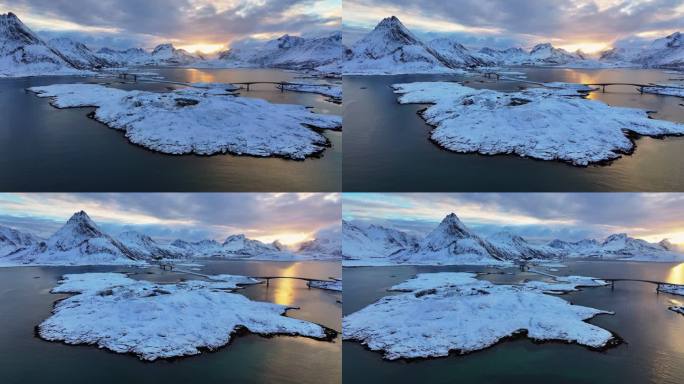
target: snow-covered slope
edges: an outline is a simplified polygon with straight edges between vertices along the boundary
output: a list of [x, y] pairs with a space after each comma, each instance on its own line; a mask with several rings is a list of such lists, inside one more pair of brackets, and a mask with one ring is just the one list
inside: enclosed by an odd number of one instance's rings
[[226, 238], [222, 245], [222, 249], [228, 256], [243, 257], [248, 257], [268, 254], [279, 253], [285, 251], [279, 243], [275, 242], [270, 244], [266, 244], [260, 241], [247, 238], [244, 234], [239, 234], [235, 235], [232, 235]]
[[33, 246], [40, 241], [36, 236], [11, 228], [3, 226], [0, 226], [0, 257], [5, 256], [16, 251]]
[[420, 242], [416, 250], [403, 253], [400, 258], [404, 263], [448, 265], [453, 264], [494, 264], [507, 259], [508, 255], [477, 235], [464, 225], [455, 214], [451, 213], [444, 218], [441, 223]]
[[124, 50], [116, 50], [104, 47], [99, 50], [95, 53], [104, 60], [116, 66], [131, 66], [144, 65], [152, 61], [150, 53], [141, 48], [132, 48]]
[[521, 48], [510, 48], [502, 50], [485, 47], [473, 55], [488, 63], [492, 63], [498, 65], [520, 65], [529, 59], [529, 53]]
[[117, 239], [121, 241], [126, 247], [141, 257], [147, 259], [170, 259], [183, 258], [189, 256], [187, 250], [170, 245], [166, 245], [160, 244], [151, 238], [151, 237], [135, 231], [127, 231], [118, 235]]
[[559, 240], [552, 241], [548, 246], [559, 250], [563, 256], [570, 257], [585, 257], [607, 259], [621, 259], [639, 261], [659, 261], [663, 262], [684, 260], [684, 256], [676, 251], [669, 241], [665, 240], [658, 243], [650, 243], [644, 240], [632, 238], [625, 233], [611, 235], [601, 242], [591, 239], [587, 239], [576, 242], [566, 242]]
[[602, 52], [599, 60], [604, 63], [621, 66], [628, 66], [633, 65], [647, 67], [669, 67], [680, 68], [684, 67], [684, 35], [680, 32], [676, 32], [668, 36], [655, 40], [645, 47], [639, 48], [616, 47]]
[[79, 69], [97, 69], [110, 66], [112, 65], [108, 61], [92, 52], [88, 47], [81, 43], [68, 38], [56, 38], [48, 41], [48, 45], [54, 50], [60, 53], [68, 60], [70, 64]]
[[447, 72], [451, 70], [449, 60], [423, 42], [405, 27], [398, 18], [393, 16], [384, 19], [369, 33], [351, 47], [349, 55], [344, 64], [344, 72], [351, 74], [389, 74]]
[[545, 259], [556, 258], [560, 256], [561, 252], [557, 249], [549, 246], [532, 244], [520, 236], [507, 232], [500, 232], [487, 237], [487, 240], [503, 257], [510, 260], [533, 259]]
[[221, 53], [217, 61], [220, 64], [237, 67], [270, 67], [292, 69], [311, 69], [336, 63], [342, 59], [344, 49], [342, 45], [341, 33], [336, 32], [326, 36], [310, 38], [296, 36], [284, 35], [276, 39], [268, 41], [260, 45], [241, 48], [234, 48]]
[[355, 224], [342, 220], [342, 254], [345, 260], [359, 260], [365, 262], [373, 262], [374, 259], [379, 262], [392, 262], [392, 258], [399, 253], [405, 251], [412, 250], [417, 247], [418, 239], [401, 231], [396, 230], [377, 225], [367, 225]]
[[580, 53], [571, 53], [563, 49], [554, 47], [551, 43], [537, 44], [530, 52], [528, 60], [524, 63], [531, 65], [549, 65], [553, 66], [560, 65], [565, 65], [584, 60], [587, 59]]
[[144, 257], [128, 247], [118, 240], [102, 232], [84, 211], [80, 211], [72, 216], [63, 227], [45, 241], [40, 242], [30, 247], [11, 254], [2, 259], [2, 263], [13, 264], [54, 265], [83, 265], [106, 264], [139, 264]]
[[150, 55], [150, 61], [145, 64], [152, 65], [182, 66], [190, 65], [202, 59], [192, 55], [183, 49], [178, 49], [169, 43], [161, 44], [154, 48]]
[[444, 59], [450, 67], [472, 67], [495, 64], [493, 60], [485, 60], [483, 56], [474, 54], [464, 46], [457, 41], [451, 38], [438, 38], [429, 42], [429, 46], [433, 51], [438, 53], [442, 59]]
[[307, 255], [313, 258], [322, 259], [341, 259], [342, 255], [341, 240], [341, 233], [338, 227], [337, 229], [328, 229], [319, 231], [316, 235], [315, 239], [301, 244], [298, 251], [299, 254]]
[[82, 72], [75, 68], [63, 54], [48, 45], [19, 20], [17, 16], [11, 12], [6, 14], [0, 14], [0, 77], [12, 76], [11, 77], [66, 74], [78, 74]]

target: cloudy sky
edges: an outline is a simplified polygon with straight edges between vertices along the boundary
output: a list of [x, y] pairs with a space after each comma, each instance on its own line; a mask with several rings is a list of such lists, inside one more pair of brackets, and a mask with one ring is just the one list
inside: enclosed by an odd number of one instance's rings
[[224, 49], [238, 41], [252, 39], [268, 39], [278, 37], [284, 34], [311, 35], [339, 29], [341, 21], [341, 0], [0, 0], [0, 13], [13, 12], [27, 25], [44, 38], [63, 36], [75, 38], [94, 48], [105, 46], [113, 48], [125, 48], [136, 47], [151, 48], [160, 43], [171, 42], [175, 45], [193, 52], [197, 51], [210, 52]]
[[467, 45], [477, 47], [486, 46], [502, 48], [513, 46], [522, 46], [528, 48], [537, 43], [548, 42], [572, 51], [580, 49], [586, 52], [595, 52], [616, 45], [635, 44], [665, 36], [680, 29], [684, 29], [684, 1], [680, 0], [454, 0], [345, 0], [343, 9], [344, 29], [349, 41], [353, 41], [355, 36], [373, 27], [382, 18], [392, 15], [398, 16], [407, 27], [423, 37], [434, 37], [441, 34], [453, 35]]
[[465, 194], [353, 194], [345, 193], [343, 199], [343, 218], [347, 220], [377, 223], [420, 234], [424, 234], [431, 230], [449, 213], [456, 213], [464, 223], [482, 235], [488, 235], [505, 229], [535, 241], [547, 241], [557, 238], [568, 240], [579, 240], [585, 238], [602, 239], [611, 234], [625, 232], [632, 236], [655, 242], [667, 237], [674, 243], [684, 246], [684, 194], [680, 194], [576, 193], [565, 194], [555, 193], [544, 194], [522, 193], [499, 194], [489, 193]]
[[75, 211], [84, 210], [106, 232], [116, 234], [126, 230], [136, 230], [158, 239], [168, 241], [178, 238], [189, 240], [198, 240], [210, 238], [222, 241], [229, 235], [243, 233], [249, 237], [267, 242], [280, 240], [287, 245], [294, 245], [300, 242], [312, 239], [319, 230], [339, 229], [341, 209], [339, 194], [291, 194], [233, 193], [221, 194], [205, 193], [183, 194], [174, 193], [158, 194], [151, 193], [135, 194], [40, 194], [0, 194], [0, 224], [34, 233], [43, 237], [47, 237], [62, 226]]

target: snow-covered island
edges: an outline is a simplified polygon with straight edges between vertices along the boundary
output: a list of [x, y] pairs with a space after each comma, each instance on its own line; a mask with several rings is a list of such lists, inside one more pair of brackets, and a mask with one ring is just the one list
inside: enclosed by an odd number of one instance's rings
[[454, 213], [446, 216], [438, 226], [424, 237], [377, 225], [343, 221], [342, 232], [342, 245], [343, 265], [348, 267], [359, 266], [420, 265], [477, 265], [510, 266], [514, 263], [537, 263], [556, 262], [563, 259], [591, 259], [665, 262], [684, 261], [684, 256], [680, 253], [666, 240], [656, 243], [650, 243], [644, 240], [632, 238], [626, 234], [614, 234], [601, 241], [590, 239], [572, 242], [557, 239], [545, 244], [534, 243], [510, 232], [500, 232], [487, 237], [480, 236], [464, 224]]
[[313, 240], [303, 243], [296, 250], [289, 249], [277, 241], [269, 244], [249, 238], [242, 234], [230, 235], [222, 243], [212, 239], [197, 241], [189, 241], [178, 239], [170, 243], [161, 243], [144, 234], [134, 231], [127, 231], [116, 235], [106, 234], [85, 212], [81, 211], [74, 214], [63, 227], [46, 239], [18, 230], [0, 226], [0, 267], [27, 266], [125, 265], [147, 266], [153, 263], [167, 263], [186, 264], [195, 260], [259, 260], [282, 261], [339, 260], [341, 256], [340, 231], [320, 231]]
[[265, 100], [231, 95], [222, 90], [214, 93], [217, 87], [193, 87], [162, 93], [142, 91], [127, 91], [97, 84], [59, 84], [47, 86], [29, 88], [40, 97], [50, 97], [52, 105], [58, 108], [97, 107], [94, 118], [112, 128], [122, 130], [131, 142], [159, 152], [170, 154], [193, 154], [208, 155], [222, 153], [257, 156], [276, 156], [300, 160], [319, 153], [330, 145], [327, 138], [313, 129], [341, 129], [342, 120], [340, 116], [316, 114], [301, 105], [274, 104]]
[[[585, 322], [597, 315], [612, 312], [571, 304], [559, 297], [545, 294], [544, 290], [559, 291], [569, 289], [568, 282], [561, 282], [554, 289], [554, 283], [548, 283], [543, 290], [526, 285], [500, 285], [477, 279], [475, 274], [458, 272], [423, 273], [389, 289], [403, 293], [385, 297], [355, 313], [345, 316], [343, 320], [343, 339], [357, 341], [374, 351], [381, 351], [387, 360], [424, 358], [447, 356], [451, 353], [463, 354], [485, 349], [507, 338], [525, 336], [536, 341], [558, 341], [578, 344], [598, 350], [618, 344], [620, 340], [609, 331]], [[575, 277], [585, 284], [592, 279]]]
[[429, 73], [436, 74], [447, 73], [484, 72], [492, 68], [529, 67], [602, 68], [630, 67], [635, 68], [684, 68], [684, 37], [679, 31], [639, 48], [614, 47], [593, 57], [580, 51], [570, 52], [546, 42], [539, 43], [529, 49], [514, 47], [503, 49], [484, 47], [477, 49], [466, 47], [453, 37], [439, 37], [429, 41], [424, 41], [412, 32], [394, 15], [380, 21], [375, 28], [350, 46], [341, 65], [346, 75], [387, 75]]
[[259, 283], [246, 276], [221, 275], [209, 281], [192, 280], [173, 284], [161, 284], [132, 279], [121, 273], [85, 273], [65, 275], [52, 293], [75, 293], [75, 295], [57, 302], [50, 317], [37, 326], [38, 335], [45, 340], [76, 344], [94, 345], [114, 352], [136, 354], [141, 360], [152, 360], [200, 354], [202, 350], [215, 350], [228, 344], [234, 335], [244, 330], [253, 333], [263, 335], [298, 335], [320, 340], [332, 340], [338, 335], [335, 331], [313, 323], [284, 316], [290, 308], [277, 304], [254, 301], [232, 291], [242, 285]]
[[487, 155], [510, 154], [542, 160], [558, 160], [577, 166], [584, 166], [613, 160], [634, 151], [635, 145], [629, 134], [658, 137], [668, 135], [684, 135], [684, 124], [651, 119], [646, 111], [633, 108], [613, 107], [601, 101], [587, 99], [582, 96], [592, 89], [578, 84], [553, 83], [516, 92], [502, 92], [485, 89], [476, 89], [452, 82], [418, 82], [393, 85], [395, 93], [400, 94], [398, 101], [402, 104], [432, 104], [420, 114], [434, 128], [431, 134], [431, 140], [444, 149], [461, 153], [478, 153]]

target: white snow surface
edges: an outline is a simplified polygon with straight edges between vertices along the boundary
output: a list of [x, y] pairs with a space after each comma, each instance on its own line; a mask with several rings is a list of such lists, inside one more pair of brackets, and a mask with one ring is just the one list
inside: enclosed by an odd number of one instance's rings
[[684, 306], [672, 306], [668, 307], [668, 309], [674, 312], [684, 315]]
[[316, 280], [309, 282], [309, 287], [315, 288], [332, 291], [343, 292], [343, 286], [341, 280], [327, 281]]
[[60, 84], [48, 86], [28, 88], [40, 97], [51, 97], [53, 106], [60, 108], [85, 107], [97, 107], [95, 118], [113, 128], [123, 130], [130, 141], [155, 151], [171, 154], [191, 154], [210, 155], [220, 153], [259, 156], [277, 156], [300, 160], [324, 150], [329, 143], [324, 136], [312, 130], [309, 126], [325, 129], [341, 129], [341, 117], [311, 113], [306, 107], [297, 105], [273, 104], [265, 100], [227, 95], [216, 95], [198, 88], [191, 88], [162, 93], [139, 91], [126, 91], [96, 84]]
[[644, 92], [647, 93], [662, 95], [669, 96], [674, 96], [684, 98], [684, 85], [674, 84], [661, 84], [668, 87], [644, 87]]
[[511, 154], [543, 160], [558, 160], [581, 166], [619, 158], [621, 153], [630, 153], [634, 148], [634, 144], [624, 131], [630, 131], [645, 136], [684, 135], [684, 125], [667, 121], [650, 119], [646, 111], [632, 108], [612, 107], [600, 101], [590, 100], [580, 97], [576, 87], [553, 88], [549, 87], [532, 88], [517, 92], [501, 92], [484, 89], [476, 89], [450, 82], [416, 82], [393, 85], [395, 93], [401, 94], [398, 101], [403, 104], [420, 103], [433, 104], [421, 114], [427, 122], [435, 127], [431, 134], [431, 139], [443, 148], [459, 153]]
[[577, 291], [579, 287], [596, 287], [609, 285], [606, 281], [590, 277], [580, 276], [555, 276], [552, 282], [540, 281], [536, 280], [527, 282], [523, 285], [528, 288], [540, 290], [546, 293], [563, 293], [573, 291]]
[[[562, 341], [574, 343], [597, 349], [607, 347], [615, 339], [612, 333], [597, 326], [584, 322], [599, 314], [607, 314], [611, 312], [571, 304], [559, 297], [547, 295], [537, 290], [515, 285], [497, 285], [474, 279], [473, 274], [452, 272], [435, 274], [421, 274], [414, 279], [395, 286], [410, 292], [385, 297], [343, 319], [343, 339], [359, 341], [373, 351], [382, 351], [388, 360], [447, 356], [450, 352], [467, 353], [490, 347], [505, 338], [526, 332], [527, 337], [539, 341]], [[430, 275], [436, 275], [433, 282]]]
[[658, 291], [675, 295], [684, 296], [684, 285], [668, 284], [663, 284], [659, 286]]
[[119, 353], [133, 353], [143, 360], [153, 361], [157, 359], [200, 354], [202, 349], [215, 350], [229, 343], [234, 332], [243, 327], [253, 333], [268, 335], [277, 334], [298, 335], [321, 339], [326, 339], [325, 329], [316, 324], [283, 316], [288, 308], [281, 305], [250, 300], [244, 296], [226, 291], [225, 283], [192, 281], [173, 284], [159, 284], [131, 279], [122, 274], [112, 273], [89, 273], [77, 275], [67, 275], [52, 292], [81, 292], [56, 304], [50, 317], [38, 326], [38, 332], [41, 338], [51, 341], [60, 341], [70, 344], [90, 344]]

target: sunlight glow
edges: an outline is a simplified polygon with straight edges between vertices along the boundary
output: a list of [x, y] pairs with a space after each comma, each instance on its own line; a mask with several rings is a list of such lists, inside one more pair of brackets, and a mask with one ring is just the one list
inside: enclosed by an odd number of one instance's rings
[[177, 45], [177, 48], [183, 49], [191, 53], [195, 53], [198, 52], [202, 53], [207, 54], [215, 53], [226, 49], [226, 44], [197, 43], [192, 43], [190, 44], [181, 44]]
[[254, 236], [253, 239], [261, 241], [265, 243], [270, 243], [277, 240], [286, 246], [293, 246], [301, 243], [307, 241], [314, 240], [314, 233], [303, 233], [291, 232], [289, 233], [281, 233], [271, 234], [263, 236]]
[[576, 52], [578, 49], [584, 53], [591, 54], [600, 52], [605, 50], [610, 49], [610, 45], [604, 42], [575, 42], [577, 43], [564, 44], [557, 46], [570, 52]]

